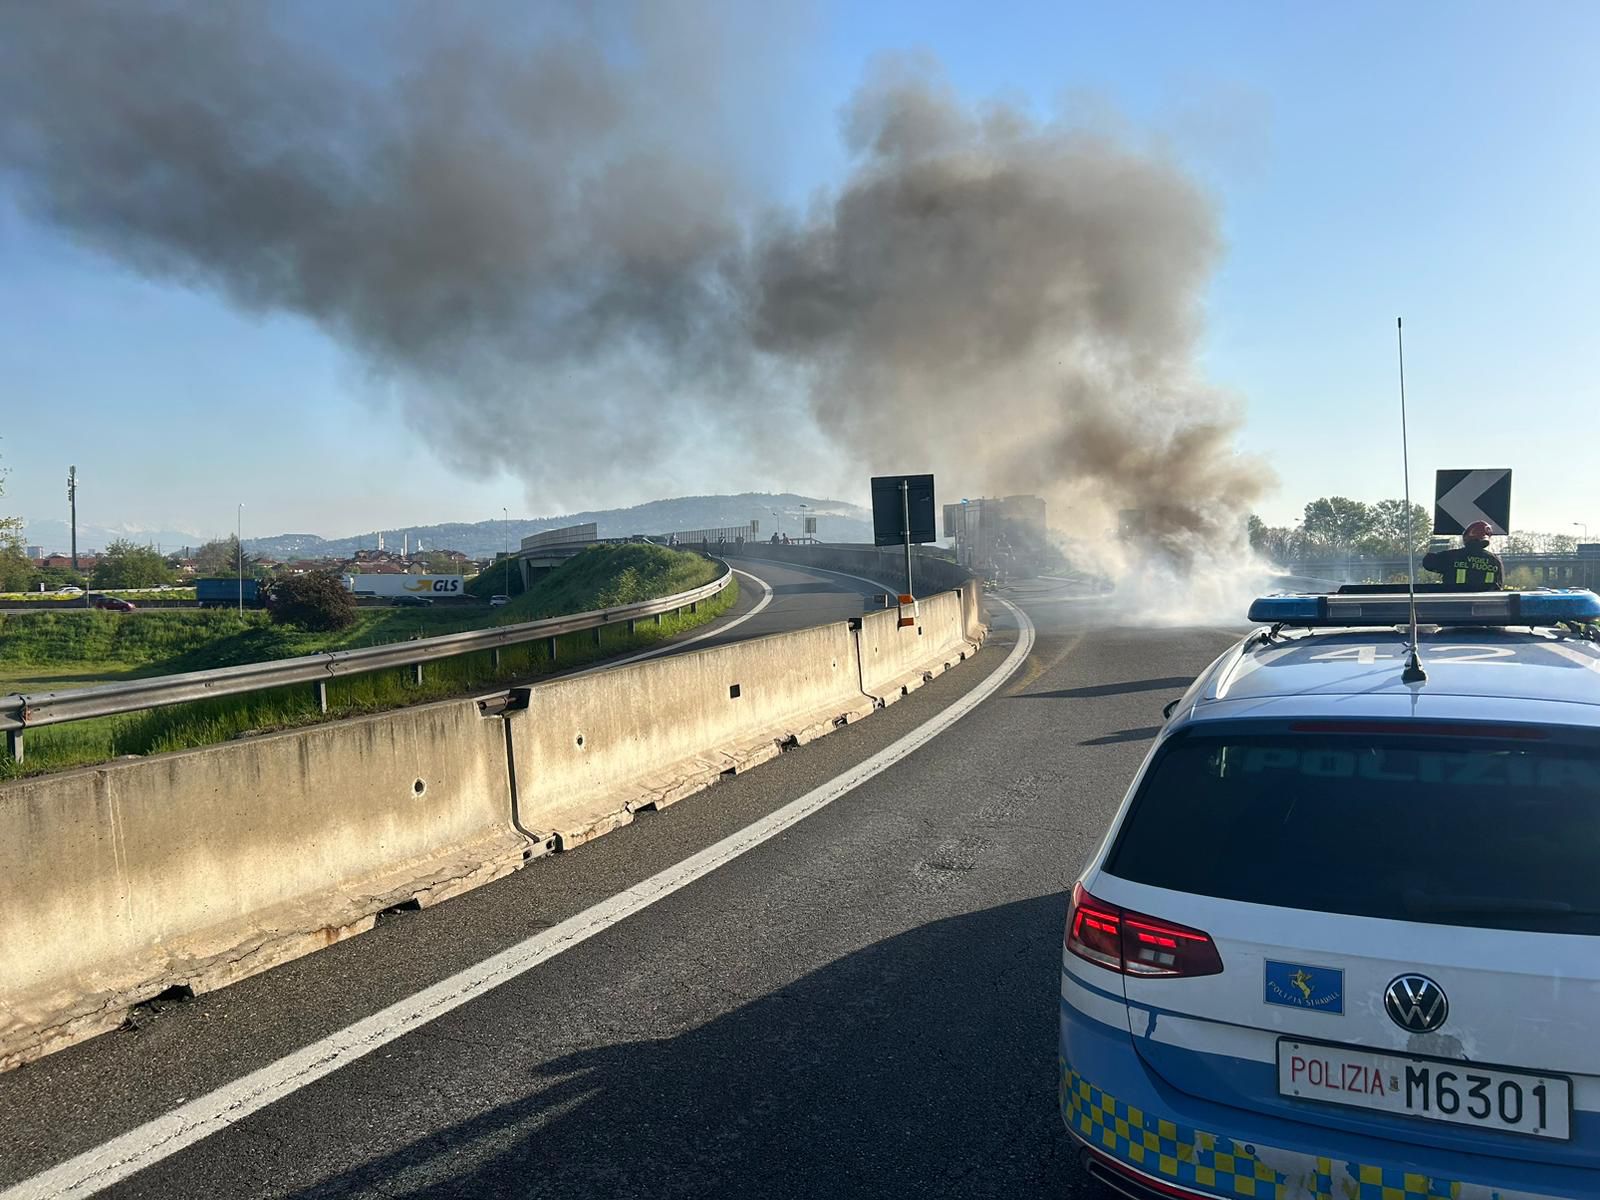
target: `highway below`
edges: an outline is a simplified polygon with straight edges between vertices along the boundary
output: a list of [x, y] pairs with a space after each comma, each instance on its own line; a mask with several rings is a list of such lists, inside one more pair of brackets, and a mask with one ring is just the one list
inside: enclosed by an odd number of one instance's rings
[[[0, 1197], [100, 1194], [133, 1197], [310, 1197], [1092, 1196], [1056, 1112], [1056, 1026], [1063, 892], [1096, 843], [1171, 700], [1239, 631], [1116, 624], [1107, 600], [1072, 597], [1066, 585], [1046, 581], [1012, 589], [980, 654], [882, 712], [588, 844], [437, 907], [385, 917], [372, 932], [212, 994], [152, 1007], [128, 1027], [0, 1077]], [[292, 1054], [583, 914], [585, 935], [432, 1020], [391, 1026], [364, 1056], [298, 1086], [278, 1064]], [[733, 629], [766, 595], [747, 578], [740, 606], [701, 645], [859, 613], [874, 585], [762, 562], [738, 562], [772, 588], [771, 601]], [[253, 1071], [282, 1085], [266, 1106], [244, 1095], [197, 1140], [171, 1120]], [[618, 918], [615, 899], [676, 870], [675, 885]], [[678, 866], [728, 838], [739, 844], [711, 870]], [[762, 840], [739, 835], [790, 818], [803, 799], [807, 815]], [[990, 693], [947, 728], [935, 726], [988, 689]], [[91, 1184], [63, 1194], [74, 1172]]]

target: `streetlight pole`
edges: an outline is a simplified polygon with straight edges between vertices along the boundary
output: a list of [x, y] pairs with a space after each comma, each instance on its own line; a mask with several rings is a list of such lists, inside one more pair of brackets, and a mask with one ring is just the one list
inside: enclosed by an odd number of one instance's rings
[[1582, 536], [1586, 541], [1588, 538], [1588, 527], [1586, 523], [1576, 521], [1572, 523], [1575, 527], [1580, 527], [1582, 531]]
[[237, 611], [242, 616], [242, 601], [243, 591], [242, 584], [244, 551], [242, 545], [242, 514], [243, 502], [237, 504], [236, 519], [236, 554], [237, 576]]
[[505, 594], [510, 597], [510, 588], [509, 584], [511, 561], [509, 527], [509, 516], [507, 506], [502, 506], [503, 518], [503, 539], [505, 547]]

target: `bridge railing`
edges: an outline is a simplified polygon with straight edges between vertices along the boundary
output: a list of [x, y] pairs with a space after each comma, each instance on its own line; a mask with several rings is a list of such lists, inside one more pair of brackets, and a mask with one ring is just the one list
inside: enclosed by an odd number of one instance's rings
[[593, 630], [597, 645], [604, 627], [626, 623], [631, 633], [638, 621], [684, 610], [695, 611], [699, 603], [714, 599], [733, 581], [732, 571], [721, 563], [724, 572], [718, 579], [699, 588], [626, 606], [395, 643], [163, 676], [57, 692], [0, 696], [0, 730], [5, 731], [8, 754], [20, 763], [24, 754], [23, 735], [27, 729], [134, 712], [217, 697], [242, 694], [310, 683], [320, 710], [327, 711], [326, 685], [330, 680], [409, 666], [419, 684], [427, 663], [485, 650], [496, 653], [505, 647], [546, 639], [553, 661], [556, 637]]

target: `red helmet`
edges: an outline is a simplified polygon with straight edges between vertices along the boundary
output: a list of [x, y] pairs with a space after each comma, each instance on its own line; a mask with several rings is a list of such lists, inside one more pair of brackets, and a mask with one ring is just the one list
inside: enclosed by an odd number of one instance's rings
[[1488, 541], [1492, 533], [1491, 527], [1487, 522], [1479, 520], [1472, 523], [1465, 528], [1463, 536], [1464, 541]]

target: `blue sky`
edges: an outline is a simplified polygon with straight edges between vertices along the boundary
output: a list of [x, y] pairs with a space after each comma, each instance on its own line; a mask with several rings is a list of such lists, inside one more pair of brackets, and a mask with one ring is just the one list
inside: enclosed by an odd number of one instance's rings
[[[1600, 260], [1600, 158], [1593, 152], [1600, 115], [1591, 50], [1600, 40], [1600, 5], [969, 4], [830, 3], [791, 22], [792, 48], [757, 156], [764, 189], [777, 202], [802, 203], [845, 171], [837, 111], [880, 54], [929, 53], [964, 95], [1007, 99], [1046, 114], [1064, 103], [1101, 111], [1133, 141], [1168, 147], [1204, 183], [1219, 209], [1227, 247], [1208, 296], [1204, 368], [1244, 411], [1240, 449], [1267, 457], [1282, 480], [1262, 515], [1289, 523], [1305, 500], [1334, 492], [1376, 501], [1401, 490], [1393, 318], [1406, 316], [1414, 496], [1427, 499], [1434, 468], [1508, 466], [1517, 471], [1513, 516], [1517, 527], [1569, 532], [1578, 520], [1600, 535], [1600, 484], [1588, 445], [1600, 420], [1600, 347], [1590, 327]], [[407, 426], [346, 352], [300, 318], [237, 312], [211, 292], [149, 282], [29, 220], [0, 198], [0, 461], [11, 469], [3, 510], [37, 518], [63, 516], [65, 466], [78, 464], [86, 522], [214, 534], [232, 527], [236, 502], [246, 503], [246, 536], [304, 529], [336, 536], [378, 526], [536, 514], [519, 479], [467, 479], [434, 458], [426, 431]], [[808, 490], [808, 478], [769, 478], [753, 470], [748, 478], [707, 477], [698, 491]]]

